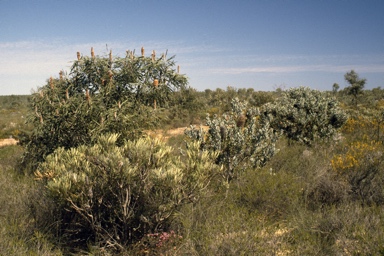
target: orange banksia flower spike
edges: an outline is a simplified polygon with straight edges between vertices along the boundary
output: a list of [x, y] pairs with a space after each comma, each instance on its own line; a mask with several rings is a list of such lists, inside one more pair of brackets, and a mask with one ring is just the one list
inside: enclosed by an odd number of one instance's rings
[[49, 84], [52, 90], [54, 87], [52, 75], [49, 80]]
[[[159, 84], [158, 78], [157, 80], [156, 78], [153, 82], [154, 87], [157, 88]], [[157, 105], [156, 100], [155, 98], [154, 100], [154, 108], [155, 110], [157, 106], [155, 105]]]
[[88, 88], [86, 91], [86, 96], [85, 94], [86, 97], [86, 99], [89, 105], [90, 102], [90, 96]]

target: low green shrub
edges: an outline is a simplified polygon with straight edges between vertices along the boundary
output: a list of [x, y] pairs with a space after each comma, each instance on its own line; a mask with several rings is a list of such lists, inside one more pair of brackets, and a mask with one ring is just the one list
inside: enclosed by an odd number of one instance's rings
[[344, 203], [336, 207], [332, 206], [316, 211], [301, 209], [287, 221], [290, 232], [286, 233], [284, 238], [288, 243], [288, 248], [298, 255], [382, 255], [384, 251], [382, 231], [384, 217], [382, 206], [363, 207], [358, 203]]
[[329, 170], [323, 170], [316, 175], [312, 180], [312, 182], [308, 182], [305, 191], [305, 197], [306, 205], [311, 209], [315, 209], [333, 205], [339, 205], [346, 202], [350, 199], [349, 194], [350, 187], [346, 183], [341, 180]]
[[234, 187], [238, 194], [239, 202], [244, 207], [255, 214], [268, 216], [269, 220], [283, 219], [297, 208], [302, 201], [302, 197], [304, 188], [297, 176], [292, 173], [284, 171], [276, 173], [272, 172], [266, 168], [254, 171], [248, 171], [238, 183], [238, 186]]
[[121, 146], [116, 145], [118, 135], [108, 135], [100, 137], [94, 146], [82, 146], [68, 150], [60, 148], [47, 157], [46, 162], [42, 163], [34, 174], [46, 184], [47, 192], [58, 210], [60, 221], [59, 232], [75, 246], [83, 246], [88, 243], [103, 247], [111, 248], [117, 251], [124, 251], [128, 245], [135, 243], [147, 235], [159, 232], [168, 232], [173, 215], [182, 205], [196, 201], [209, 183], [213, 175], [221, 170], [212, 163], [215, 156], [207, 152], [202, 155], [199, 151], [199, 143], [189, 144], [184, 161], [173, 155], [173, 149], [158, 141], [147, 138], [140, 139], [136, 141], [127, 141]]

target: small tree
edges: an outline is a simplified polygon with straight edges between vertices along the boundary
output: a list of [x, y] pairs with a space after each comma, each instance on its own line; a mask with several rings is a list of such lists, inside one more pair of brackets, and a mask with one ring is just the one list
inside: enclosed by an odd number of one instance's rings
[[272, 128], [276, 131], [281, 131], [287, 136], [289, 140], [301, 141], [309, 146], [315, 139], [324, 139], [332, 137], [336, 132], [337, 128], [341, 127], [345, 123], [347, 119], [345, 112], [340, 109], [336, 100], [327, 96], [325, 93], [305, 87], [300, 87], [284, 91], [282, 96], [272, 103], [265, 104], [262, 110], [262, 119], [268, 120]]
[[362, 94], [366, 81], [366, 79], [360, 79], [357, 73], [353, 70], [350, 70], [352, 71], [346, 73], [344, 76], [345, 80], [351, 85], [347, 87], [346, 86], [347, 93], [348, 95], [352, 95], [354, 100], [355, 104], [357, 104], [357, 99], [358, 95]]
[[335, 94], [338, 92], [338, 91], [340, 87], [338, 83], [334, 83], [332, 87], [334, 95]]

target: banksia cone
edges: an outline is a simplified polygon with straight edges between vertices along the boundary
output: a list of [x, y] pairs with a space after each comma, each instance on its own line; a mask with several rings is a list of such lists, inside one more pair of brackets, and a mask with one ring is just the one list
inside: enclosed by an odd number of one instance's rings
[[40, 114], [40, 123], [43, 124], [43, 118]]
[[236, 123], [237, 127], [243, 128], [245, 124], [246, 120], [246, 117], [242, 114], [237, 118]]
[[110, 69], [108, 72], [108, 74], [110, 79], [112, 79], [113, 75], [113, 73]]
[[143, 46], [141, 49], [141, 55], [144, 56], [145, 51]]
[[110, 50], [109, 56], [109, 60], [112, 64], [112, 50]]
[[85, 94], [87, 102], [90, 103], [90, 96], [88, 88], [86, 91], [86, 96]]
[[118, 101], [118, 108], [121, 109], [121, 103], [122, 102]]
[[127, 53], [127, 57], [130, 57], [128, 58], [133, 59], [133, 51], [127, 50], [126, 53]]
[[178, 64], [177, 68], [177, 72], [179, 75], [180, 71], [180, 66]]
[[94, 58], [95, 56], [94, 49], [95, 48], [91, 47], [91, 57]]
[[104, 87], [105, 84], [105, 80], [103, 79], [101, 79], [101, 82]]
[[60, 78], [61, 81], [63, 78], [63, 71], [61, 71], [59, 72]]
[[69, 93], [67, 88], [66, 91], [66, 99], [69, 100]]
[[222, 141], [226, 139], [227, 133], [227, 128], [225, 126], [221, 125], [220, 128], [220, 133], [221, 139]]
[[156, 60], [155, 59], [156, 53], [154, 49], [152, 52], [152, 61]]
[[80, 52], [77, 52], [77, 59], [80, 60], [81, 54], [80, 56]]
[[52, 90], [54, 88], [53, 79], [54, 78], [50, 77], [49, 84]]
[[[154, 87], [157, 88], [159, 83], [158, 79], [155, 79], [153, 82]], [[154, 108], [155, 110], [157, 106], [156, 99], [154, 99]]]

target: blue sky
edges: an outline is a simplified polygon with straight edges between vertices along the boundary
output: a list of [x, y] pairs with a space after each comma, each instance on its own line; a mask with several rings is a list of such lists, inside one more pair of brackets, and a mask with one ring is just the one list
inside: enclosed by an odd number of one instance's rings
[[189, 85], [199, 90], [231, 87], [240, 88], [253, 88], [257, 90], [274, 90], [279, 87], [307, 86], [321, 90], [331, 90], [333, 83], [339, 83], [341, 88], [347, 85], [343, 75], [352, 69], [367, 80], [366, 88], [384, 87], [384, 0], [232, 0], [162, 0], [112, 0], [108, 1], [74, 0], [0, 0], [0, 95], [19, 94], [29, 94], [38, 87], [43, 85], [50, 76], [57, 77], [60, 70], [68, 71], [79, 50], [84, 55], [90, 55], [90, 48], [94, 47], [96, 54], [105, 55], [111, 48], [115, 56], [124, 56], [126, 50], [139, 50], [144, 45], [147, 55], [154, 49], [158, 54], [168, 50], [168, 55], [176, 55], [177, 63], [189, 78]]

